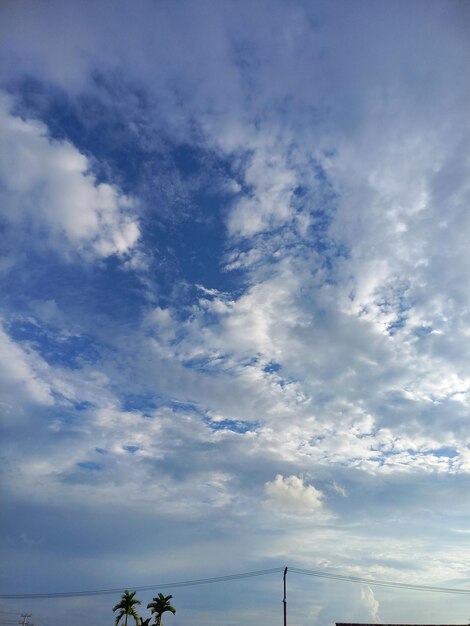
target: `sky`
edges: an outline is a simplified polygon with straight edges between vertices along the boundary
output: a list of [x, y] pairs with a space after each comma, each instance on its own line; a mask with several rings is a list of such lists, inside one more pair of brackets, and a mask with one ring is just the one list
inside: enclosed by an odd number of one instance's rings
[[[28, 594], [157, 586], [138, 595], [144, 609], [161, 584], [286, 566], [399, 583], [470, 589], [470, 421], [470, 118], [470, 3], [454, 1], [184, 0], [3, 0], [0, 10], [0, 205], [1, 257], [0, 356], [2, 493], [0, 594]], [[344, 582], [288, 574], [289, 626], [328, 626], [336, 621], [468, 624], [468, 597]], [[250, 579], [170, 590], [177, 613], [164, 619], [166, 626], [225, 626], [282, 624], [282, 572]], [[113, 624], [117, 595], [0, 601], [0, 624], [26, 611], [36, 626]]]

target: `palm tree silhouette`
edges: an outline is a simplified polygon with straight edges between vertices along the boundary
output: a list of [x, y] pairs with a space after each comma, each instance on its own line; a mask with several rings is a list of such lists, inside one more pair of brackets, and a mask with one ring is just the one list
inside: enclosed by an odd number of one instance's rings
[[156, 626], [162, 626], [162, 617], [163, 613], [167, 612], [176, 613], [176, 609], [169, 603], [173, 596], [169, 595], [165, 597], [163, 594], [159, 593], [157, 597], [154, 597], [152, 602], [146, 606], [151, 609], [151, 613], [156, 615], [155, 622]]
[[114, 606], [113, 611], [114, 612], [118, 610], [120, 611], [116, 618], [115, 622], [115, 626], [119, 626], [118, 625], [122, 617], [126, 617], [125, 618], [124, 626], [127, 626], [128, 622], [128, 618], [130, 615], [134, 619], [136, 626], [139, 626], [140, 618], [136, 611], [135, 606], [141, 604], [140, 600], [135, 598], [136, 593], [135, 591], [131, 593], [127, 590], [126, 591], [122, 594], [120, 602]]

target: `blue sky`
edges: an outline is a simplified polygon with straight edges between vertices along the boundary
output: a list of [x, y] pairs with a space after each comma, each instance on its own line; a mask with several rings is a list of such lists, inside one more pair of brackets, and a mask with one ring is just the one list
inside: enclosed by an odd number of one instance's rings
[[[470, 435], [469, 142], [469, 12], [466, 2], [152, 2], [29, 2], [2, 4], [0, 47], [0, 224], [1, 232], [0, 382], [2, 419], [2, 592], [13, 594], [132, 587], [289, 565], [332, 573], [418, 584], [468, 588]], [[289, 580], [291, 626], [327, 626], [333, 621], [467, 623], [465, 597], [380, 588], [292, 576]], [[176, 626], [281, 621], [281, 581], [270, 577], [174, 591], [177, 614], [166, 619]], [[111, 623], [114, 597], [2, 601], [1, 610], [32, 613], [35, 625]]]

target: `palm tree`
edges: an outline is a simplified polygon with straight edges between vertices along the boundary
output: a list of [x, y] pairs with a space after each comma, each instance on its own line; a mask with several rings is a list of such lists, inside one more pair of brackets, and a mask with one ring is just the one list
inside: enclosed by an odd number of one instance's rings
[[133, 617], [135, 622], [136, 626], [139, 626], [140, 618], [136, 611], [135, 606], [141, 604], [140, 600], [135, 598], [136, 593], [135, 591], [131, 593], [127, 590], [122, 594], [120, 602], [114, 606], [113, 611], [114, 612], [118, 610], [120, 611], [116, 618], [115, 622], [115, 626], [118, 626], [120, 619], [125, 616], [124, 626], [127, 626], [129, 616]]
[[159, 593], [157, 597], [154, 597], [152, 602], [147, 605], [147, 608], [150, 608], [152, 614], [156, 614], [155, 622], [156, 626], [162, 626], [162, 617], [163, 613], [167, 612], [176, 613], [176, 609], [169, 603], [173, 596], [169, 595], [165, 597], [163, 594]]

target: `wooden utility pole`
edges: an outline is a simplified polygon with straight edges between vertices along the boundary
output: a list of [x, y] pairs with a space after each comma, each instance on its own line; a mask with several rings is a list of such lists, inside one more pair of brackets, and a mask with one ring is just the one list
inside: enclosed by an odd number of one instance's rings
[[287, 565], [284, 570], [283, 581], [283, 592], [284, 590], [283, 597], [283, 608], [284, 618], [283, 622], [284, 626], [287, 626], [287, 606], [286, 585], [286, 578], [288, 569]]

